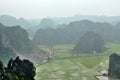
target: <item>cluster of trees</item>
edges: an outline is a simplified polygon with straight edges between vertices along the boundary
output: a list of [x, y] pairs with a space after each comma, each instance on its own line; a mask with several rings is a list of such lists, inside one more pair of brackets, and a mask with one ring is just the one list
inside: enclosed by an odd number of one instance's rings
[[87, 32], [87, 33], [83, 35], [75, 46], [73, 50], [74, 52], [81, 53], [79, 52], [86, 53], [90, 53], [101, 52], [105, 49], [104, 46], [105, 43], [103, 39], [99, 34], [92, 32]]
[[32, 62], [31, 62], [28, 60], [23, 60], [19, 59], [19, 58], [18, 56], [15, 60], [11, 59], [9, 61], [7, 65], [7, 67], [4, 67], [2, 62], [0, 60], [0, 80], [36, 80], [34, 78], [36, 73], [36, 69]]
[[109, 63], [108, 76], [114, 78], [120, 79], [120, 56], [114, 53], [114, 54], [111, 55], [109, 59]]

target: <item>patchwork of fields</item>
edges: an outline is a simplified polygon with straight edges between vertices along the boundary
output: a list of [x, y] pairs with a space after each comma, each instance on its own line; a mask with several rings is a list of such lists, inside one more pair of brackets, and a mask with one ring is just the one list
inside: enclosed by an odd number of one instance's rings
[[[75, 55], [71, 54], [68, 52], [65, 51], [72, 49], [74, 47], [71, 45], [62, 45], [54, 47], [54, 49], [58, 50], [55, 53], [54, 51], [54, 56], [58, 57], [57, 58], [57, 59], [50, 60], [47, 62], [38, 66], [37, 67], [37, 71], [36, 80], [96, 80], [95, 75], [97, 75], [100, 73], [97, 71], [106, 70], [108, 69], [108, 64], [109, 56], [108, 52], [111, 50], [115, 52], [119, 52], [120, 49], [117, 46], [120, 46], [120, 44], [112, 44], [110, 43], [105, 46], [109, 49], [107, 50], [103, 53], [101, 53], [102, 55], [85, 54], [80, 54], [80, 56]], [[44, 48], [44, 50], [47, 50], [47, 48]], [[118, 48], [116, 50], [115, 46], [116, 47]]]

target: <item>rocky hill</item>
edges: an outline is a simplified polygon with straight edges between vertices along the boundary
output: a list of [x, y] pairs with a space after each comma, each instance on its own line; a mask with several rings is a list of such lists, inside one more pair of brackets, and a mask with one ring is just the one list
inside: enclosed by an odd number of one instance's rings
[[34, 31], [33, 30], [34, 28], [33, 27], [26, 19], [22, 18], [17, 18], [13, 16], [7, 15], [0, 15], [0, 23], [4, 24], [4, 25], [9, 27], [19, 25], [23, 28], [27, 30], [29, 34], [29, 35], [33, 36]]
[[45, 56], [46, 58], [46, 56], [45, 52], [41, 51], [38, 47], [33, 44], [29, 38], [27, 31], [19, 26], [17, 26], [7, 27], [1, 24], [0, 25], [0, 58], [3, 62], [7, 62], [9, 59], [14, 57], [19, 56], [23, 58], [26, 58], [32, 60], [41, 62], [42, 61]]
[[45, 29], [39, 29], [36, 33], [33, 40], [34, 43], [44, 45], [48, 45], [63, 44], [76, 44], [82, 36], [86, 33], [90, 31], [94, 32], [102, 36], [104, 38], [102, 39], [106, 41], [104, 42], [110, 42], [119, 43], [120, 41], [120, 34], [119, 36], [120, 32], [119, 33], [120, 29], [118, 26], [114, 26], [108, 23], [104, 22], [94, 22], [87, 20], [83, 20], [81, 21], [77, 21], [69, 23], [69, 24], [62, 28], [53, 29], [49, 28]]

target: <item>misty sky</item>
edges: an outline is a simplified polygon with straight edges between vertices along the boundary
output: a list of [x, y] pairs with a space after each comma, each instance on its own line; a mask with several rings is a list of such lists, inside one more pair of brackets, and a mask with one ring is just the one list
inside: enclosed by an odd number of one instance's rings
[[7, 15], [11, 15], [17, 17], [34, 18], [51, 17], [63, 17], [67, 16], [66, 17], [79, 14], [82, 15], [99, 15], [116, 16], [120, 16], [120, 0], [0, 0], [0, 15], [7, 14]]

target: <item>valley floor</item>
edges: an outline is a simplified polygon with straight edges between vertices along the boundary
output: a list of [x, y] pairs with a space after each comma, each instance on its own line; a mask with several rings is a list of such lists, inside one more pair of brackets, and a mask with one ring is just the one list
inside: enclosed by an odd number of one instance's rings
[[99, 75], [99, 72], [98, 71], [109, 68], [107, 67], [108, 63], [108, 57], [106, 56], [88, 56], [84, 57], [77, 57], [72, 59], [72, 58], [67, 59], [69, 58], [64, 59], [66, 58], [63, 59], [51, 60], [37, 67], [37, 73], [36, 80], [96, 80], [95, 75]]
[[[108, 44], [107, 46], [106, 44], [107, 48], [111, 48], [100, 55], [86, 54], [80, 54], [79, 56], [71, 54], [68, 52], [65, 51], [69, 50], [73, 48], [73, 46], [67, 48], [67, 46], [62, 46], [58, 47], [58, 46], [55, 48], [61, 48], [56, 50], [59, 50], [55, 52], [54, 51], [54, 56], [57, 58], [53, 59], [52, 59], [43, 64], [37, 66], [37, 74], [35, 78], [37, 79], [35, 80], [96, 80], [95, 75], [100, 75], [99, 71], [106, 70], [108, 69], [109, 57], [110, 54], [107, 54], [110, 50], [119, 51], [120, 49], [115, 49], [114, 50], [115, 46], [114, 44]], [[43, 50], [47, 50], [45, 47]], [[111, 45], [112, 45], [114, 46], [112, 47]], [[106, 80], [105, 77], [104, 79]], [[118, 46], [117, 44], [116, 46]]]

